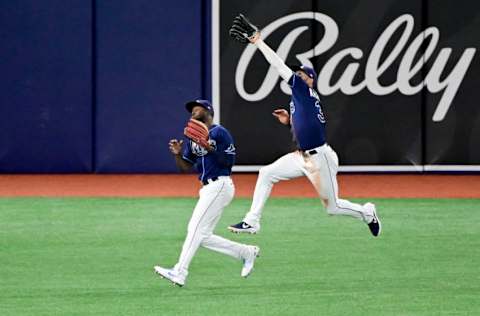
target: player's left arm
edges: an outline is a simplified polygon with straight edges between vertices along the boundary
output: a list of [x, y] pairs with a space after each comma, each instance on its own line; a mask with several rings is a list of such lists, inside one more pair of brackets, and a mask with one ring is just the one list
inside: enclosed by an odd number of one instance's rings
[[276, 53], [260, 38], [260, 34], [259, 31], [251, 41], [251, 43], [255, 44], [262, 53], [267, 61], [275, 68], [283, 79], [288, 82], [294, 73]]
[[284, 80], [288, 82], [294, 73], [276, 53], [261, 39], [261, 34], [257, 27], [250, 22], [246, 17], [241, 14], [235, 18], [232, 26], [230, 30], [230, 35], [236, 40], [243, 43], [247, 43], [249, 42], [257, 46], [257, 47], [262, 53], [267, 61], [278, 71], [280, 75]]

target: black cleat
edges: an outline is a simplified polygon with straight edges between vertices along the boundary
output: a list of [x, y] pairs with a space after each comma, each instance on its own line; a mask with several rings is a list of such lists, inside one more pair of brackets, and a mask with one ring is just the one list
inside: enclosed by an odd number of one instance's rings
[[374, 204], [372, 203], [367, 203], [363, 206], [366, 208], [372, 210], [373, 214], [373, 218], [371, 222], [367, 224], [373, 236], [376, 237], [380, 235], [381, 234], [381, 230], [382, 228], [380, 220], [376, 212], [376, 208]]
[[252, 226], [247, 223], [242, 221], [243, 222], [241, 222], [237, 224], [228, 226], [228, 228], [231, 232], [238, 233], [246, 233], [255, 234], [259, 231], [259, 227]]

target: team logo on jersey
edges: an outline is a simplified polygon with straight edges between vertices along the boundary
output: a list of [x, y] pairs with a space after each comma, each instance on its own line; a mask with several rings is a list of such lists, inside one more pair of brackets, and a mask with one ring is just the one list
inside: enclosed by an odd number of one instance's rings
[[226, 154], [235, 155], [236, 153], [236, 149], [234, 145], [232, 144], [230, 144], [228, 148], [224, 151]]
[[[204, 148], [196, 143], [192, 141], [191, 142], [191, 150], [193, 154], [199, 157], [200, 157], [204, 156], [208, 154], [208, 151]], [[209, 143], [214, 149], [216, 149], [216, 141], [212, 139], [211, 140], [210, 138]]]

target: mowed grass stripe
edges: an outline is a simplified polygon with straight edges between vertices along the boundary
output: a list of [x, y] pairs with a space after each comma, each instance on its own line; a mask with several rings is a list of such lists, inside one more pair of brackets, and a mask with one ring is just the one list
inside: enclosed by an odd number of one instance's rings
[[262, 252], [254, 272], [248, 279], [240, 278], [241, 263], [227, 257], [201, 249], [193, 260], [186, 288], [175, 288], [153, 274], [153, 264], [171, 266], [176, 262], [186, 233], [186, 227], [197, 199], [59, 198], [2, 198], [0, 204], [0, 315], [222, 315], [242, 313], [267, 315], [480, 315], [480, 277], [478, 271], [480, 240], [480, 200], [426, 199], [374, 199], [384, 227], [381, 238], [372, 238], [365, 224], [352, 218], [328, 216], [316, 199], [270, 199], [266, 206], [260, 235], [235, 235], [227, 232], [226, 225], [240, 221], [251, 203], [249, 199], [236, 199], [226, 210], [216, 230], [216, 234], [241, 242], [260, 245]]

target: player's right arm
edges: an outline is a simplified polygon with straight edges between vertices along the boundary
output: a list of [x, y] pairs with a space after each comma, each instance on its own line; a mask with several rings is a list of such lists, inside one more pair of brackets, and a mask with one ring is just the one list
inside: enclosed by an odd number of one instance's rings
[[169, 146], [170, 152], [174, 155], [176, 164], [178, 169], [183, 172], [187, 172], [191, 170], [194, 163], [193, 161], [187, 161], [188, 157], [184, 155], [182, 155], [182, 150], [183, 140], [178, 141], [177, 139], [173, 139], [169, 141]]
[[276, 117], [281, 124], [286, 125], [290, 125], [290, 115], [287, 110], [283, 109], [275, 109], [272, 114], [272, 115]]
[[262, 53], [266, 59], [279, 73], [282, 78], [287, 82], [288, 82], [294, 73], [284, 62], [262, 39], [257, 27], [250, 22], [246, 17], [241, 14], [235, 18], [232, 26], [230, 30], [230, 35], [236, 40], [242, 43], [247, 43], [249, 42], [257, 46], [257, 47]]

